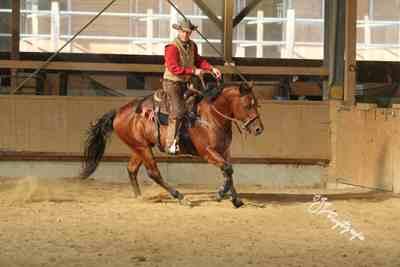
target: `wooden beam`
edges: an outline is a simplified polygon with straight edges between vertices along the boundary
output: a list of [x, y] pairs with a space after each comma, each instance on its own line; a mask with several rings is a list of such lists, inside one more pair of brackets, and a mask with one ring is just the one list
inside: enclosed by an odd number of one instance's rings
[[233, 21], [233, 28], [235, 28], [244, 18], [245, 17], [263, 0], [252, 0], [245, 8], [241, 10], [239, 14], [237, 15], [236, 16]]
[[[236, 66], [242, 74], [247, 75], [290, 75], [288, 76], [295, 75], [300, 75], [321, 76], [328, 76], [328, 69], [323, 67], [286, 67], [282, 66], [278, 67], [270, 66]], [[235, 74], [232, 68], [223, 66], [221, 69], [223, 73], [231, 74]]]
[[[128, 72], [151, 73], [164, 73], [164, 66], [160, 64], [141, 64], [119, 63], [98, 63], [53, 61], [45, 68], [48, 70], [59, 70], [82, 71], [114, 72]], [[279, 66], [237, 66], [241, 73], [248, 75], [300, 75], [323, 76], [328, 76], [328, 69], [324, 67], [307, 67], [299, 66], [301, 67]], [[36, 69], [44, 63], [43, 61], [12, 60], [0, 60], [0, 69], [4, 68], [27, 69]], [[231, 68], [224, 66], [217, 66], [223, 73], [230, 74], [235, 74]]]
[[233, 0], [225, 0], [224, 3], [224, 17], [223, 15], [224, 23], [224, 34], [223, 38], [224, 58], [225, 62], [229, 62], [228, 63], [232, 62], [232, 54], [233, 32], [233, 18], [234, 4]]
[[345, 39], [345, 60], [344, 95], [344, 99], [345, 103], [350, 105], [354, 104], [355, 99], [356, 77], [356, 52], [357, 32], [356, 28], [357, 20], [357, 0], [346, 0], [346, 16]]
[[[80, 153], [46, 152], [29, 152], [25, 151], [17, 152], [4, 152], [0, 151], [0, 161], [24, 161], [28, 160], [37, 161], [51, 161], [55, 160], [60, 161], [69, 161], [73, 162], [78, 161], [78, 162], [82, 161], [83, 157]], [[329, 159], [323, 158], [283, 158], [261, 157], [232, 157], [232, 163], [241, 164], [281, 164], [316, 165], [320, 165], [325, 166], [329, 164]], [[176, 162], [183, 163], [206, 163], [206, 161], [199, 157], [185, 156], [171, 157], [173, 156], [155, 156], [155, 160], [162, 162], [168, 162], [172, 163]], [[104, 161], [118, 162], [125, 161], [129, 161], [131, 155], [127, 154], [108, 154], [101, 159]]]
[[193, 0], [197, 6], [201, 9], [204, 14], [207, 15], [210, 20], [215, 23], [215, 24], [221, 31], [221, 33], [224, 29], [223, 23], [208, 6], [203, 0]]
[[[14, 60], [18, 60], [20, 55], [19, 56], [20, 48], [19, 50], [20, 40], [20, 1], [14, 0], [16, 1], [12, 1], [12, 6], [11, 29], [11, 35], [12, 33], [11, 42], [11, 59]], [[11, 69], [11, 86], [12, 90], [16, 88], [18, 80], [16, 74], [17, 76], [17, 70], [13, 69]]]

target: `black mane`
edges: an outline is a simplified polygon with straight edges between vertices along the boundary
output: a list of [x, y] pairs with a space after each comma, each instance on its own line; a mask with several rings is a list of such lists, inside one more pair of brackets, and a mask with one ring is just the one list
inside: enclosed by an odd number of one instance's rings
[[251, 86], [250, 86], [245, 82], [241, 82], [240, 84], [234, 83], [223, 83], [218, 85], [214, 83], [211, 83], [207, 84], [207, 88], [203, 91], [203, 95], [205, 99], [209, 102], [213, 101], [222, 93], [225, 88], [234, 86], [238, 86], [240, 91], [240, 95], [245, 95], [249, 93], [251, 90]]

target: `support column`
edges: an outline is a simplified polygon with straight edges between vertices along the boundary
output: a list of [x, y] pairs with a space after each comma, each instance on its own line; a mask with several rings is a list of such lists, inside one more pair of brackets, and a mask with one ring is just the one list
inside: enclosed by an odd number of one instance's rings
[[226, 62], [232, 62], [232, 57], [233, 29], [233, 19], [234, 5], [234, 1], [232, 0], [225, 0], [224, 3], [224, 14], [223, 19], [224, 23], [223, 44], [224, 58]]
[[353, 105], [355, 101], [356, 74], [356, 52], [357, 32], [356, 28], [357, 22], [357, 0], [346, 0], [346, 18], [345, 41], [345, 60], [344, 95], [344, 99], [345, 103], [349, 105]]
[[331, 4], [330, 8], [332, 9], [329, 21], [330, 28], [329, 33], [329, 44], [325, 44], [329, 46], [329, 77], [328, 84], [330, 92], [330, 96], [332, 99], [343, 100], [344, 90], [344, 62], [345, 22], [345, 6], [346, 0], [332, 0], [327, 2], [327, 4]]
[[[19, 60], [20, 56], [20, 1], [16, 0], [12, 1], [12, 8], [11, 29], [11, 60]], [[16, 89], [18, 85], [17, 73], [17, 69], [11, 69], [11, 89], [12, 91]]]

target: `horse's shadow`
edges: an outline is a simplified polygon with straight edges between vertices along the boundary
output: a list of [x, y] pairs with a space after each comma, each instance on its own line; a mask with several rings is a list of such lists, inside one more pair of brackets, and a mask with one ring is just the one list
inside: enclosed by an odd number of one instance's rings
[[[238, 193], [239, 197], [249, 206], [264, 207], [269, 204], [276, 205], [289, 205], [301, 203], [312, 203], [315, 195], [316, 194], [308, 193]], [[400, 196], [389, 192], [368, 191], [369, 192], [327, 193], [322, 193], [321, 195], [331, 202], [338, 201], [356, 201], [377, 202], [381, 202], [393, 198], [400, 198]], [[193, 192], [189, 191], [185, 193], [186, 198], [189, 199], [193, 207], [201, 206], [208, 203], [216, 202], [216, 193], [208, 191], [200, 192]], [[154, 202], [171, 203], [176, 201], [171, 198], [166, 194], [162, 196], [152, 197], [147, 200]], [[225, 197], [228, 201], [229, 196]], [[157, 201], [153, 200], [157, 199]]]

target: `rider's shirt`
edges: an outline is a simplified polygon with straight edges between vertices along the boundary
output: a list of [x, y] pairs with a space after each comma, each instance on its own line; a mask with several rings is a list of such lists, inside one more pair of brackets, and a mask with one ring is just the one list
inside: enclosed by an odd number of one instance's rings
[[199, 56], [196, 44], [190, 40], [184, 44], [178, 37], [172, 43], [168, 44], [165, 48], [165, 70], [163, 78], [174, 81], [188, 81], [193, 73], [195, 68], [200, 68], [207, 71], [211, 70], [212, 66], [203, 58]]

